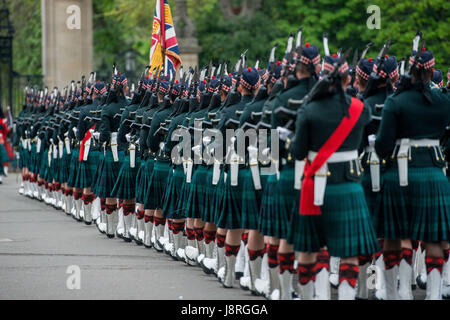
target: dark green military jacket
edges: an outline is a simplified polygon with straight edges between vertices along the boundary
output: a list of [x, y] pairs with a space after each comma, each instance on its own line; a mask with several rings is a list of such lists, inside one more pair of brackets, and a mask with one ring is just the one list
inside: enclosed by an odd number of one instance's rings
[[133, 117], [129, 114], [132, 112], [136, 112], [140, 105], [138, 102], [137, 104], [133, 104], [126, 107], [121, 116], [120, 125], [118, 133], [118, 140], [122, 143], [126, 145], [128, 143], [126, 139], [126, 135], [131, 132], [130, 122], [129, 121], [125, 122], [125, 120], [132, 120], [136, 117], [134, 115]]
[[[292, 87], [288, 87], [277, 95], [273, 104], [273, 111], [277, 109], [278, 107], [282, 107], [293, 110], [297, 110], [297, 107], [289, 107], [288, 104], [289, 99], [293, 99], [300, 100], [308, 93], [315, 82], [315, 79], [307, 77], [299, 80], [297, 79], [291, 81], [287, 84]], [[294, 160], [291, 155], [287, 151], [286, 146], [284, 141], [279, 140], [279, 154], [280, 158], [285, 158], [290, 165], [294, 164]], [[271, 128], [275, 130], [278, 126], [283, 127], [286, 125], [286, 121], [279, 115], [272, 112], [271, 117]]]
[[91, 114], [90, 111], [97, 110], [97, 108], [100, 102], [100, 98], [97, 98], [92, 101], [92, 103], [84, 106], [80, 109], [79, 119], [77, 127], [77, 140], [82, 141], [87, 133], [91, 126], [91, 122], [85, 119], [88, 115], [90, 118]]
[[[388, 162], [392, 159], [394, 148], [398, 139], [406, 138], [413, 139], [440, 139], [444, 134], [446, 127], [450, 125], [450, 96], [437, 89], [428, 89], [432, 99], [432, 103], [428, 105], [420, 89], [420, 84], [413, 84], [410, 89], [402, 92], [393, 94], [387, 98], [383, 109], [381, 122], [375, 145], [378, 156], [384, 159]], [[443, 167], [445, 163], [440, 154], [436, 155], [433, 148], [411, 148], [411, 160], [408, 161], [408, 165], [415, 167], [433, 166]], [[397, 161], [390, 161], [394, 165]]]
[[163, 101], [157, 111], [153, 115], [149, 132], [147, 138], [147, 146], [151, 152], [156, 153], [157, 157], [161, 159], [159, 151], [160, 149], [160, 144], [164, 139], [164, 135], [160, 134], [155, 134], [160, 127], [161, 123], [165, 122], [172, 110], [171, 111], [170, 105], [164, 108], [162, 107], [164, 102]]
[[[294, 139], [290, 142], [290, 150], [295, 159], [300, 160], [304, 160], [308, 155], [309, 151], [318, 152], [343, 120], [344, 115], [342, 102], [340, 94], [334, 94], [310, 102], [299, 109], [297, 115]], [[332, 163], [328, 164], [329, 175], [327, 178], [328, 183], [341, 183], [347, 181], [360, 181], [362, 174], [357, 161], [342, 163]], [[359, 119], [350, 133], [337, 151], [337, 152], [357, 150], [360, 146], [365, 126], [370, 122], [371, 113], [369, 107], [364, 107]], [[346, 105], [349, 106], [351, 102], [351, 97], [345, 93]]]
[[[120, 113], [120, 109], [124, 107], [127, 103], [127, 99], [123, 96], [119, 96], [121, 97], [117, 97], [117, 101], [111, 103], [103, 107], [101, 114], [100, 136], [99, 139], [100, 145], [106, 142], [107, 146], [110, 142], [112, 132], [117, 132], [119, 128], [120, 124], [120, 118], [114, 117], [116, 113]], [[126, 149], [126, 145], [118, 141], [118, 151]]]

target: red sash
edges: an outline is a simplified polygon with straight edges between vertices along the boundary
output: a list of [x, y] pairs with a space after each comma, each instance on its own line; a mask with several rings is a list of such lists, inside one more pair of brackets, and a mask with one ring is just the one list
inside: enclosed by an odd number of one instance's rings
[[[81, 143], [80, 148], [79, 156], [78, 160], [79, 162], [83, 161], [84, 155], [85, 145], [84, 147], [85, 142], [91, 138], [92, 136], [92, 135], [89, 129], [86, 134]], [[94, 129], [95, 127], [95, 125], [90, 128], [90, 129]]]
[[337, 128], [325, 143], [320, 149], [311, 164], [308, 159], [306, 162], [304, 174], [304, 178], [302, 182], [301, 194], [299, 212], [302, 215], [320, 215], [321, 211], [320, 206], [314, 205], [314, 175], [339, 148], [348, 136], [358, 120], [363, 110], [363, 103], [359, 100], [353, 97], [349, 109], [350, 118], [344, 116], [343, 119]]

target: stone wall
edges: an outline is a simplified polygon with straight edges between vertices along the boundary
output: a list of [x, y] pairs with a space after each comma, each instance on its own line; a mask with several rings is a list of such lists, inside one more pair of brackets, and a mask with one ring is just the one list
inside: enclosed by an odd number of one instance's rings
[[41, 0], [42, 20], [42, 48], [43, 52], [42, 56], [43, 62], [44, 82], [50, 88], [56, 86], [61, 89], [72, 80], [80, 80], [82, 75], [88, 77], [93, 68], [93, 13], [92, 0]]

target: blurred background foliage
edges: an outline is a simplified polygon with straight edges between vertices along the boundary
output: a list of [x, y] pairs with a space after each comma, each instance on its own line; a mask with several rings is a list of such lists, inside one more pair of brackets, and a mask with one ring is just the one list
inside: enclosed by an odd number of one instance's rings
[[[270, 48], [273, 44], [278, 43], [277, 58], [282, 60], [288, 35], [303, 25], [306, 42], [317, 45], [323, 56], [322, 39], [323, 32], [328, 32], [331, 52], [336, 52], [338, 48], [358, 48], [360, 53], [368, 42], [376, 43], [369, 55], [374, 58], [384, 42], [388, 39], [396, 40], [389, 53], [400, 58], [410, 54], [412, 40], [417, 30], [421, 29], [427, 41], [425, 46], [435, 52], [436, 66], [446, 72], [450, 55], [450, 2], [446, 0], [348, 0], [344, 2], [332, 0], [247, 0], [187, 0], [188, 14], [196, 26], [198, 42], [202, 49], [200, 56], [200, 65], [205, 65], [211, 60], [216, 62], [227, 60], [236, 61], [240, 53], [247, 49], [250, 64], [260, 59], [262, 66], [266, 66]], [[124, 52], [133, 49], [137, 54], [137, 65], [139, 70], [147, 65], [151, 36], [155, 0], [93, 0], [94, 10], [94, 61], [96, 70], [107, 68], [115, 61], [120, 65], [124, 60]], [[14, 48], [14, 70], [20, 73], [36, 74], [42, 72], [41, 51], [40, 0], [7, 0], [15, 29]], [[366, 12], [368, 6], [374, 4], [381, 8], [381, 30], [371, 30], [365, 25], [370, 14]], [[173, 16], [176, 9], [176, 1], [170, 0]], [[247, 10], [243, 11], [244, 1]]]

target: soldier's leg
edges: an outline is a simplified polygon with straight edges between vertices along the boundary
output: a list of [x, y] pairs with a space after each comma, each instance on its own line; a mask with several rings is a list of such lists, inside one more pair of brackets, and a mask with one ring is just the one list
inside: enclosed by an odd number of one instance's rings
[[409, 239], [401, 240], [401, 244], [402, 256], [399, 266], [399, 299], [404, 300], [413, 300], [412, 287], [411, 281], [413, 272], [413, 266], [412, 268], [413, 258], [412, 244]]
[[75, 209], [75, 214], [74, 218], [78, 221], [80, 222], [83, 220], [82, 215], [82, 206], [83, 202], [82, 198], [83, 194], [83, 189], [79, 188], [74, 188], [73, 194]]
[[134, 215], [136, 204], [135, 206], [135, 201], [134, 199], [130, 199], [128, 200], [124, 200], [122, 205], [123, 211], [123, 217], [124, 227], [123, 240], [130, 243], [131, 239], [130, 234], [131, 222], [133, 218], [133, 213]]
[[444, 255], [443, 248], [441, 243], [426, 243], [426, 258], [425, 258], [427, 274], [426, 296], [425, 300], [442, 300], [441, 286], [442, 274], [444, 263]]
[[399, 300], [398, 291], [398, 281], [399, 267], [401, 259], [401, 239], [394, 240], [388, 239], [384, 239], [383, 259], [385, 263], [386, 292], [386, 296], [388, 300]]
[[184, 258], [186, 262], [190, 265], [196, 265], [196, 262], [195, 257], [197, 256], [198, 252], [196, 241], [195, 225], [194, 220], [193, 218], [187, 218], [186, 221], [186, 228], [187, 244], [184, 251]]
[[154, 217], [155, 237], [155, 242], [154, 247], [157, 251], [161, 252], [163, 251], [164, 239], [163, 241], [166, 221], [166, 219], [162, 217], [162, 211], [161, 209], [158, 209], [154, 210]]
[[215, 241], [217, 228], [215, 224], [208, 222], [206, 222], [203, 230], [204, 234], [205, 248], [205, 258], [210, 259], [214, 258], [213, 257]]
[[217, 254], [216, 265], [214, 270], [217, 275], [218, 278], [223, 280], [223, 279], [225, 272], [225, 242], [228, 229], [218, 228], [217, 231], [216, 236]]
[[297, 292], [294, 287], [293, 289], [291, 285], [298, 286], [298, 284], [292, 282], [295, 270], [294, 267], [295, 256], [294, 249], [293, 245], [289, 244], [286, 239], [281, 239], [277, 255], [279, 266], [278, 274], [280, 285], [280, 300], [292, 300], [292, 289]]
[[110, 238], [114, 238], [117, 227], [118, 221], [118, 217], [117, 200], [114, 198], [106, 198], [106, 235]]
[[145, 248], [151, 248], [154, 244], [152, 240], [154, 224], [155, 223], [154, 210], [147, 209], [143, 210], [144, 206], [143, 204], [141, 209], [139, 209], [137, 213], [137, 229], [136, 233], [137, 235], [135, 241], [139, 244], [144, 243]]
[[223, 282], [222, 282], [224, 287], [229, 288], [233, 287], [235, 278], [235, 269], [236, 257], [238, 253], [240, 248], [240, 244], [243, 231], [242, 229], [235, 229], [233, 230], [228, 230], [225, 241], [225, 272]]
[[203, 219], [197, 218], [195, 219], [194, 220], [194, 228], [196, 240], [197, 248], [197, 254], [195, 258], [195, 259], [199, 265], [204, 258], [205, 256], [205, 249], [204, 230], [205, 222], [201, 220]]
[[358, 278], [359, 269], [358, 262], [358, 257], [347, 257], [345, 258], [341, 258], [341, 261], [339, 269], [339, 275], [338, 300], [354, 300], [356, 296], [356, 286]]
[[91, 189], [90, 187], [88, 188], [84, 188], [83, 190], [82, 203], [84, 215], [84, 220], [85, 224], [89, 225], [92, 223], [93, 217], [93, 211], [92, 213], [93, 204], [95, 197], [93, 193], [92, 194]]
[[186, 244], [186, 238], [184, 234], [185, 226], [185, 219], [172, 219], [172, 223], [173, 243], [173, 248], [171, 254], [174, 259], [177, 260], [179, 254], [179, 250], [184, 251]]
[[326, 247], [320, 249], [320, 251], [317, 256], [316, 267], [316, 279], [314, 283], [315, 287], [315, 298], [319, 300], [329, 300], [331, 292], [330, 289], [329, 277], [330, 263], [330, 257]]
[[299, 280], [299, 287], [302, 300], [313, 300], [315, 295], [314, 292], [314, 282], [316, 278], [316, 272], [315, 268], [317, 259], [317, 253], [312, 253], [300, 252], [298, 256], [298, 263], [297, 272]]
[[[249, 230], [248, 242], [247, 247], [249, 258], [249, 273], [250, 279], [249, 288], [252, 292], [252, 294], [258, 295], [257, 289], [255, 288], [255, 284], [258, 278], [261, 278], [261, 267], [264, 254], [266, 250], [265, 249], [264, 237], [259, 231], [255, 230]], [[263, 292], [264, 288], [258, 288]], [[264, 283], [259, 285], [264, 286]]]
[[450, 265], [449, 260], [450, 244], [447, 242], [442, 242], [441, 244], [443, 248], [443, 254], [444, 262], [442, 276], [442, 297], [445, 299], [450, 299]]

